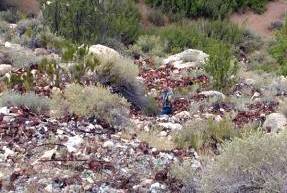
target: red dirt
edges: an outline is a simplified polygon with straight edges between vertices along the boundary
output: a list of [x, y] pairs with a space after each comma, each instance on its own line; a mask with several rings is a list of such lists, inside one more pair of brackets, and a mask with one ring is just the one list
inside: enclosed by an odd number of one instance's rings
[[267, 5], [266, 10], [262, 15], [254, 13], [255, 12], [249, 11], [245, 12], [244, 14], [236, 13], [231, 16], [231, 21], [247, 28], [254, 32], [263, 37], [272, 37], [273, 33], [269, 28], [272, 22], [276, 21], [283, 20], [284, 16], [287, 12], [287, 2], [279, 1], [273, 1], [275, 2], [271, 2]]

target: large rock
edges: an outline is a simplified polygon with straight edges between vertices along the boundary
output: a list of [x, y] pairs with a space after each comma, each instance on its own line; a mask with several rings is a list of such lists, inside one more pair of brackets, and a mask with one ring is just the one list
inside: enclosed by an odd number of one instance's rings
[[162, 61], [164, 65], [170, 64], [179, 69], [185, 68], [198, 67], [205, 63], [205, 61], [209, 56], [205, 53], [202, 51], [193, 49], [189, 49], [180, 53], [170, 56]]
[[168, 129], [173, 131], [177, 131], [182, 129], [183, 127], [181, 124], [168, 122], [166, 123], [159, 123], [158, 125], [164, 128], [164, 129]]
[[89, 53], [95, 54], [97, 56], [101, 57], [105, 57], [105, 56], [109, 58], [120, 57], [120, 54], [115, 50], [111, 48], [98, 44], [96, 45], [92, 45], [89, 49]]
[[287, 124], [287, 120], [285, 116], [286, 115], [284, 115], [280, 113], [273, 113], [267, 116], [265, 121], [263, 125], [263, 128], [271, 132], [273, 132], [275, 133], [279, 131], [279, 130], [284, 128]]
[[2, 53], [1, 51], [3, 50], [0, 50], [0, 60], [0, 64], [10, 64], [11, 63], [11, 59], [8, 55], [8, 54], [3, 51]]
[[3, 45], [7, 48], [17, 49], [21, 49], [21, 45], [19, 44], [14, 44], [10, 42], [5, 42], [5, 45]]
[[0, 64], [0, 76], [2, 76], [11, 71], [12, 70], [12, 66], [7, 64]]
[[225, 95], [222, 93], [218, 91], [202, 91], [204, 92], [200, 92], [199, 95], [204, 95], [206, 97], [212, 97], [210, 98], [214, 97], [218, 99], [225, 99]]

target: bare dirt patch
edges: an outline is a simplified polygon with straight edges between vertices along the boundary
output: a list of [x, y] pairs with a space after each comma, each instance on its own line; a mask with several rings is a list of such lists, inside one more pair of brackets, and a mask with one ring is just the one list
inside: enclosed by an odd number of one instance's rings
[[231, 15], [231, 21], [247, 28], [263, 37], [272, 37], [273, 33], [270, 27], [272, 23], [273, 22], [278, 21], [282, 21], [287, 12], [287, 2], [285, 1], [273, 1], [275, 2], [271, 2], [267, 5], [266, 10], [263, 14], [257, 14], [251, 11], [248, 11], [242, 14], [243, 13], [235, 13]]

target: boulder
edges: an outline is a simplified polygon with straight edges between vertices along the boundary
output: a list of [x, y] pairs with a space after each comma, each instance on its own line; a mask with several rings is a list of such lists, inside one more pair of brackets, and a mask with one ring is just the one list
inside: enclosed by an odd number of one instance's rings
[[14, 44], [9, 42], [5, 42], [5, 45], [3, 45], [7, 48], [20, 49], [21, 49], [21, 45], [19, 44]]
[[165, 129], [169, 129], [173, 131], [177, 131], [182, 129], [183, 127], [181, 124], [168, 122], [166, 123], [158, 123], [160, 124], [157, 124]]
[[267, 116], [266, 115], [266, 119], [263, 125], [263, 128], [273, 133], [275, 133], [279, 131], [279, 130], [285, 128], [283, 127], [287, 125], [287, 119], [284, 114], [278, 113], [273, 113], [271, 114]]
[[111, 48], [98, 44], [96, 45], [94, 45], [90, 46], [89, 51], [89, 53], [95, 54], [97, 56], [101, 57], [105, 57], [105, 56], [109, 58], [118, 57], [120, 57], [120, 54], [115, 50]]
[[194, 49], [189, 49], [180, 53], [170, 56], [162, 61], [164, 65], [170, 64], [179, 69], [185, 68], [198, 67], [205, 63], [205, 61], [209, 56], [205, 53], [202, 51]]
[[191, 114], [187, 111], [183, 111], [181, 112], [180, 112], [173, 116], [178, 120], [186, 120], [191, 118]]
[[0, 76], [2, 76], [11, 71], [12, 70], [12, 66], [7, 64], [0, 64]]
[[8, 56], [9, 55], [4, 52], [1, 53], [0, 51], [0, 64], [10, 64], [11, 62], [11, 58]]
[[225, 95], [222, 93], [218, 91], [202, 91], [204, 92], [200, 92], [199, 95], [204, 95], [206, 97], [214, 97], [218, 99], [225, 99]]
[[49, 55], [49, 51], [47, 49], [43, 48], [36, 48], [34, 51], [34, 52], [36, 56]]

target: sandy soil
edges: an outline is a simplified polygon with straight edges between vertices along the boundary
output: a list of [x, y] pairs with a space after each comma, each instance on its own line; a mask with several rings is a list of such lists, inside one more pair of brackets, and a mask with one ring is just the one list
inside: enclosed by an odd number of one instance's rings
[[237, 13], [231, 15], [231, 21], [247, 28], [251, 30], [264, 37], [272, 37], [273, 33], [269, 28], [272, 22], [276, 21], [283, 20], [284, 16], [287, 12], [287, 1], [273, 1], [275, 2], [271, 2], [267, 5], [267, 9], [266, 12], [261, 15], [255, 13], [251, 11], [248, 11], [243, 14]]

